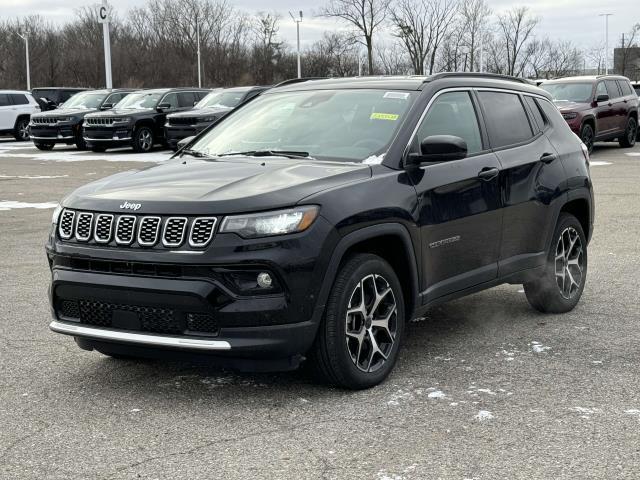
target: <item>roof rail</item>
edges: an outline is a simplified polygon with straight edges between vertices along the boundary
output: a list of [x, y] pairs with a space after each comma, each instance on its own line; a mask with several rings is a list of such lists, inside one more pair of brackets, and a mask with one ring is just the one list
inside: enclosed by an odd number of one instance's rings
[[329, 78], [327, 77], [303, 77], [299, 78], [293, 78], [285, 80], [273, 86], [272, 88], [277, 88], [282, 86], [300, 83], [312, 80], [319, 80]]
[[427, 82], [444, 78], [459, 77], [485, 78], [510, 81], [531, 85], [533, 84], [528, 80], [523, 78], [507, 75], [491, 73], [469, 72], [443, 72], [432, 75], [425, 80]]

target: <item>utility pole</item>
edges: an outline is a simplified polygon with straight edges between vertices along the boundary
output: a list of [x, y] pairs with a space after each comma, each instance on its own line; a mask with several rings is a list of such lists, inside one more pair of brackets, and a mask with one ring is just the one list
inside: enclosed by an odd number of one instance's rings
[[300, 9], [298, 18], [294, 17], [292, 13], [289, 12], [291, 17], [296, 24], [297, 34], [297, 78], [301, 78], [301, 63], [300, 40], [300, 24], [302, 21], [303, 13]]
[[22, 38], [25, 42], [26, 65], [26, 72], [27, 90], [31, 91], [30, 73], [29, 50], [29, 43], [28, 34], [26, 33], [18, 33], [17, 35]]
[[609, 68], [609, 34], [608, 29], [609, 17], [613, 15], [614, 14], [606, 13], [604, 14], [599, 14], [599, 16], [604, 17], [605, 17], [605, 74], [608, 74]]
[[200, 31], [198, 17], [196, 14], [196, 26], [197, 48], [197, 53], [198, 75], [198, 87], [200, 88], [202, 87], [201, 76], [201, 59], [200, 36]]
[[103, 24], [104, 53], [105, 61], [105, 72], [106, 88], [111, 89], [112, 87], [111, 55], [110, 40], [110, 9], [107, 0], [103, 0], [102, 5], [99, 9], [99, 17], [98, 21]]

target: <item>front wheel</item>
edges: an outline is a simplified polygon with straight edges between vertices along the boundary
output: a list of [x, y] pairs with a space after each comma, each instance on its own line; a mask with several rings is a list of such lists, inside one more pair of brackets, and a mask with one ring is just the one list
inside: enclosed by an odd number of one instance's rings
[[585, 285], [587, 272], [587, 241], [582, 227], [576, 216], [563, 212], [560, 216], [556, 227], [545, 270], [542, 276], [534, 281], [524, 284], [524, 288], [527, 299], [532, 307], [543, 313], [564, 313], [573, 309], [581, 297]]
[[152, 149], [153, 145], [153, 132], [149, 127], [143, 126], [136, 129], [134, 133], [133, 143], [133, 147], [136, 152], [140, 153], [144, 153], [148, 152]]
[[593, 128], [590, 124], [586, 124], [582, 126], [580, 138], [587, 148], [589, 153], [592, 153], [594, 145], [595, 135]]
[[405, 322], [405, 309], [402, 289], [394, 269], [383, 259], [373, 254], [358, 254], [349, 258], [339, 271], [327, 304], [323, 321], [319, 329], [311, 355], [312, 365], [321, 378], [329, 383], [351, 389], [362, 389], [372, 387], [380, 383], [389, 375], [395, 364], [403, 335]]
[[18, 141], [27, 141], [30, 139], [29, 126], [29, 120], [25, 118], [20, 118], [16, 123], [14, 130], [14, 138]]
[[627, 124], [624, 135], [619, 139], [619, 143], [622, 148], [630, 148], [634, 146], [636, 142], [636, 140], [638, 125], [636, 119], [632, 117], [630, 117], [627, 122]]

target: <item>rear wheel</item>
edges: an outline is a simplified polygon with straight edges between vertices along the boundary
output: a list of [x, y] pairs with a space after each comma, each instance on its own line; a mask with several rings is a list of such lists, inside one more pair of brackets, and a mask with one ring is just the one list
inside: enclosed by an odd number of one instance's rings
[[14, 138], [18, 141], [27, 141], [30, 139], [29, 128], [29, 119], [25, 118], [21, 118], [16, 121], [14, 132]]
[[36, 142], [38, 143], [34, 143], [34, 144], [37, 149], [45, 151], [49, 151], [53, 149], [55, 144], [53, 143], [46, 143]]
[[619, 143], [622, 148], [629, 148], [635, 146], [638, 126], [636, 119], [632, 117], [630, 117], [627, 122], [626, 130], [623, 136], [619, 139]]
[[348, 259], [339, 272], [330, 295], [323, 320], [311, 354], [313, 367], [323, 380], [342, 387], [353, 389], [362, 389], [374, 386], [383, 381], [394, 367], [403, 335], [405, 315], [403, 295], [400, 283], [392, 267], [380, 257], [370, 254], [357, 254]]
[[527, 299], [534, 308], [544, 313], [564, 313], [573, 309], [579, 301], [585, 285], [587, 272], [587, 241], [581, 225], [575, 216], [563, 212], [560, 216], [555, 231], [544, 274], [537, 280], [524, 284], [524, 288]]
[[590, 154], [593, 150], [594, 142], [595, 138], [595, 134], [593, 128], [590, 124], [583, 124], [581, 131], [580, 138], [587, 147]]
[[133, 147], [136, 152], [140, 153], [144, 153], [148, 152], [152, 149], [153, 145], [153, 132], [149, 127], [143, 126], [136, 129], [134, 133], [133, 143]]

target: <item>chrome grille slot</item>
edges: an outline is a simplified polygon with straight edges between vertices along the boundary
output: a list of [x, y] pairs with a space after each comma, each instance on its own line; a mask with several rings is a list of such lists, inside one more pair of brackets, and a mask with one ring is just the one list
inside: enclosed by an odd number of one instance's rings
[[112, 125], [113, 121], [113, 118], [107, 117], [98, 117], [94, 118], [87, 118], [86, 120], [88, 125]]
[[110, 214], [97, 214], [94, 230], [94, 238], [97, 243], [101, 243], [105, 244], [110, 242], [112, 237], [112, 232], [114, 216]]
[[32, 117], [31, 120], [34, 125], [56, 125], [59, 120], [61, 120], [57, 117]]
[[76, 239], [80, 241], [87, 241], [90, 239], [92, 231], [93, 213], [81, 212], [78, 215], [78, 219], [76, 223]]
[[116, 228], [115, 239], [117, 244], [124, 245], [128, 245], [132, 243], [134, 239], [135, 233], [135, 227], [137, 218], [132, 215], [124, 215], [119, 217], [117, 221]]
[[204, 247], [211, 241], [216, 223], [216, 217], [200, 217], [202, 218], [197, 218], [192, 222], [189, 238], [189, 242], [190, 246], [199, 248]]
[[183, 243], [187, 222], [187, 218], [181, 217], [171, 217], [166, 220], [163, 231], [162, 242], [165, 247], [178, 247]]
[[140, 223], [138, 234], [138, 241], [139, 245], [144, 246], [152, 246], [156, 244], [158, 240], [158, 236], [160, 228], [161, 218], [159, 217], [142, 217]]
[[73, 235], [73, 227], [75, 216], [75, 212], [70, 210], [64, 210], [61, 215], [59, 221], [59, 234], [61, 238], [66, 240], [71, 238]]

